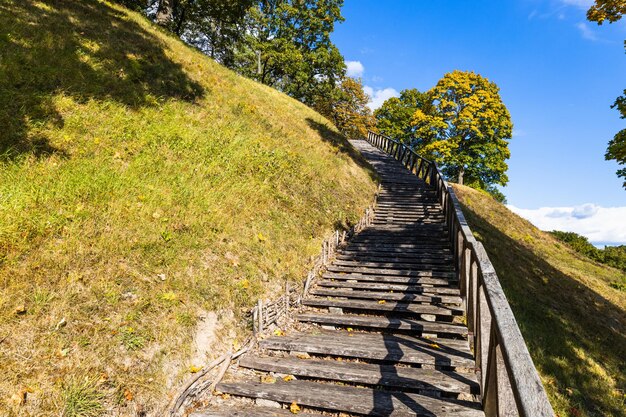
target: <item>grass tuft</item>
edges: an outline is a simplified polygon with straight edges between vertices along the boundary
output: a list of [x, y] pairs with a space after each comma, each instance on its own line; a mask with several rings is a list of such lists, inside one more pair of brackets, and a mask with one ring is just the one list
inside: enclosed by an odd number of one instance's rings
[[86, 378], [82, 379], [71, 380], [62, 387], [62, 395], [64, 403], [63, 413], [63, 417], [95, 417], [101, 415], [104, 410], [103, 401], [105, 396], [98, 390], [98, 381]]

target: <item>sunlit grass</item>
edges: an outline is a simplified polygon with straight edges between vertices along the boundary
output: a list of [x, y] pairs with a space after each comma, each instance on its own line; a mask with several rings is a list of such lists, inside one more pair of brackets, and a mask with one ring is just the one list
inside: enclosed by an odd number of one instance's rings
[[[104, 2], [59, 0], [40, 2], [0, 1], [0, 290], [0, 415], [60, 415], [69, 401], [82, 408], [82, 391], [68, 397], [65, 387], [86, 375], [106, 375], [106, 382], [98, 386], [102, 408], [122, 414], [137, 404], [149, 415], [158, 415], [188, 375], [188, 362], [195, 354], [193, 340], [198, 317], [208, 311], [219, 312], [224, 344], [247, 330], [233, 326], [261, 296], [269, 296], [288, 280], [300, 281], [308, 268], [310, 256], [317, 253], [322, 238], [339, 225], [356, 221], [376, 191], [369, 173], [343, 140], [323, 118], [299, 103], [271, 89], [238, 76], [149, 25], [144, 19]], [[17, 406], [10, 398], [26, 386], [30, 390], [27, 403]], [[95, 402], [87, 395], [86, 408], [95, 410]], [[116, 394], [131, 391], [132, 399]], [[222, 345], [217, 344], [210, 350], [217, 354]]]

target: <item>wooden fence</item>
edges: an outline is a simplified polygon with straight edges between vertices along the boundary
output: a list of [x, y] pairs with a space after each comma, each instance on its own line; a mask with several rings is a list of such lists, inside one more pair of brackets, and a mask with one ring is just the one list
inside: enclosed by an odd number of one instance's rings
[[487, 417], [553, 417], [554, 413], [494, 269], [482, 244], [475, 239], [465, 219], [453, 190], [447, 183], [435, 163], [422, 157], [400, 141], [369, 131], [367, 141], [397, 159], [408, 169], [435, 189], [439, 201], [443, 209], [455, 258], [455, 264], [466, 314], [470, 343], [475, 354], [484, 411]]

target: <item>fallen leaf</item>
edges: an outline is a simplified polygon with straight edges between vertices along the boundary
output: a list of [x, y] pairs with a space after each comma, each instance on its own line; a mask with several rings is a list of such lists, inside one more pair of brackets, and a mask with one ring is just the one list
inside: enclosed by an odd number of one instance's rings
[[234, 340], [232, 345], [233, 349], [235, 352], [240, 350], [241, 348], [241, 346], [238, 340]]
[[203, 367], [199, 367], [192, 365], [191, 367], [190, 365], [189, 372], [191, 373], [195, 373], [199, 372], [202, 368]]
[[230, 398], [230, 394], [226, 393], [221, 393], [220, 395], [222, 399], [226, 400]]
[[287, 375], [282, 378], [284, 380], [282, 381], [288, 382], [293, 380], [296, 378], [292, 375]]
[[433, 344], [429, 344], [430, 347], [437, 348], [437, 349], [441, 347], [437, 344], [435, 343], [431, 343]]
[[346, 330], [349, 332], [352, 332], [354, 330], [350, 327], [349, 326]]
[[384, 304], [387, 302], [384, 300], [379, 300], [378, 303], [380, 304]]
[[261, 382], [264, 383], [268, 383], [272, 384], [276, 382], [276, 378], [273, 377], [269, 375], [262, 375], [261, 378]]
[[127, 401], [132, 401], [134, 397], [131, 391], [127, 389], [124, 392], [124, 397], [126, 400]]
[[259, 232], [257, 235], [257, 239], [261, 242], [263, 242], [267, 240], [267, 239], [263, 234]]
[[282, 330], [278, 328], [279, 329], [275, 329], [273, 333], [276, 336], [285, 336], [285, 332]]
[[297, 414], [300, 410], [300, 408], [295, 401], [293, 402], [292, 402], [289, 408], [290, 412], [294, 414]]

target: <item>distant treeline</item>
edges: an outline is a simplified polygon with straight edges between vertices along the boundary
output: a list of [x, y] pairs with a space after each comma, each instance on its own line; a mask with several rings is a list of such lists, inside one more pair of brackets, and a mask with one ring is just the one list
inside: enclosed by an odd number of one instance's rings
[[587, 238], [576, 233], [572, 232], [555, 231], [557, 230], [549, 232], [555, 237], [569, 246], [576, 251], [587, 256], [596, 261], [619, 269], [626, 272], [626, 245], [612, 246], [607, 246], [603, 249], [600, 249], [591, 244]]

